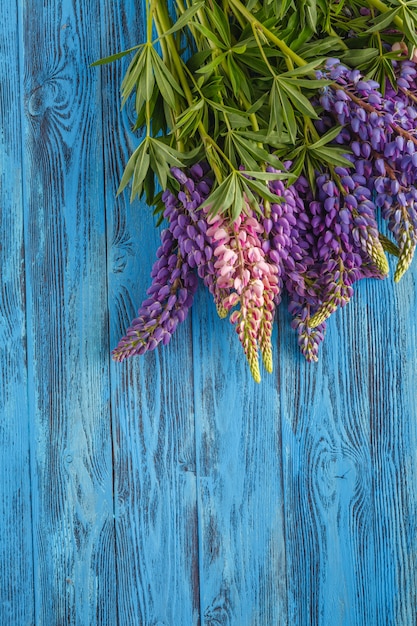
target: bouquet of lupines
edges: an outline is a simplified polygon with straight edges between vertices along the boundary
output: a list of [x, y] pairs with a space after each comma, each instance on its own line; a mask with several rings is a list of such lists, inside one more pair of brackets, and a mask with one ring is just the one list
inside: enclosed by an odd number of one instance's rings
[[352, 298], [354, 282], [365, 277], [383, 278], [389, 273], [387, 254], [396, 257], [394, 280], [398, 281], [410, 265], [417, 242], [417, 54], [417, 0], [178, 0], [172, 4], [162, 0], [145, 0], [146, 39], [134, 48], [99, 62], [108, 62], [134, 52], [121, 87], [123, 104], [131, 97], [135, 99], [136, 122], [134, 130], [141, 131], [141, 141], [128, 162], [120, 186], [120, 192], [131, 182], [132, 197], [144, 197], [164, 225], [147, 297], [112, 356], [118, 361], [168, 343], [176, 327], [186, 318], [200, 279], [211, 293], [220, 317], [229, 317], [241, 343], [255, 381], [260, 382], [259, 353], [267, 372], [272, 372], [271, 336], [275, 310], [285, 291], [301, 351], [309, 362], [317, 359], [319, 343], [323, 340], [328, 317]]

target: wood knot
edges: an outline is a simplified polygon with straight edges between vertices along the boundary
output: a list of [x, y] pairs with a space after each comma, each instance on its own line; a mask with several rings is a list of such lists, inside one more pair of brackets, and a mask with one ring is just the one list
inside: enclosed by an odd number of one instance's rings
[[46, 83], [33, 90], [29, 97], [28, 102], [28, 111], [30, 115], [34, 117], [38, 117], [44, 115], [47, 109], [51, 108], [53, 106], [55, 98], [54, 88], [50, 83]]
[[113, 269], [113, 273], [122, 273], [127, 265], [129, 250], [125, 248], [119, 248], [113, 252], [113, 261], [112, 265]]

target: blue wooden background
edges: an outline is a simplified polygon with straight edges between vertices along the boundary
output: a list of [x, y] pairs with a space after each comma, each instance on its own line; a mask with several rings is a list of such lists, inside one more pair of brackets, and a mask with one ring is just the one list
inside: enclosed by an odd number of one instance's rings
[[150, 210], [115, 195], [123, 167], [136, 141], [130, 131], [131, 109], [118, 110], [122, 63], [100, 69], [88, 67], [94, 60], [137, 43], [142, 37], [141, 2], [130, 0], [2, 0], [0, 7], [0, 251], [1, 285], [0, 318], [0, 626], [204, 626], [381, 626], [414, 626], [417, 622], [417, 266], [395, 287], [391, 281], [361, 283], [351, 304], [332, 318], [319, 364], [307, 365], [299, 354], [286, 311], [280, 307], [274, 339], [275, 371], [258, 386], [251, 380], [232, 327], [218, 319], [212, 302], [200, 290], [191, 314], [168, 348], [118, 366], [110, 361], [110, 352], [144, 297], [158, 240]]

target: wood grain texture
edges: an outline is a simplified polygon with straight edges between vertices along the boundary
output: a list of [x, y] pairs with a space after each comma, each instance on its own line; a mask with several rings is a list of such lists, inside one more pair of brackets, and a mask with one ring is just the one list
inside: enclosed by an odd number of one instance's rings
[[200, 551], [203, 623], [207, 625], [225, 625], [258, 626], [287, 623], [286, 558], [282, 472], [280, 414], [281, 410], [280, 393], [273, 377], [264, 376], [262, 384], [258, 385], [252, 380], [234, 329], [228, 322], [219, 320], [213, 302], [201, 292], [193, 313], [193, 338], [195, 370], [195, 388], [201, 394], [196, 397], [197, 449], [197, 474], [199, 489]]
[[[135, 624], [162, 626], [199, 624], [198, 522], [197, 517], [193, 369], [190, 324], [188, 319], [179, 330], [169, 346], [124, 364], [113, 364], [111, 378], [114, 433], [114, 462], [116, 513], [118, 607], [119, 623], [128, 626]], [[108, 226], [108, 247], [110, 256], [109, 291], [110, 337], [114, 347], [136, 314], [150, 281], [150, 272], [159, 240], [152, 214], [148, 207], [135, 203], [130, 206], [128, 192], [115, 200], [117, 188], [130, 151], [137, 140], [130, 131], [132, 115], [128, 105], [120, 116], [118, 108], [122, 66], [118, 64], [103, 69], [105, 161]], [[136, 44], [143, 36], [143, 15], [132, 2], [121, 2], [103, 13], [104, 56]]]
[[101, 126], [99, 77], [88, 67], [100, 54], [99, 39], [92, 35], [98, 28], [99, 2], [61, 1], [46, 4], [35, 0], [23, 3], [21, 7], [25, 102], [24, 138], [26, 259], [28, 293], [27, 310], [28, 318], [30, 426], [33, 464], [32, 488], [35, 562], [36, 624], [50, 625], [103, 623], [114, 624], [116, 620], [111, 432], [109, 415], [106, 250], [103, 186]]
[[[32, 545], [29, 440], [27, 416], [27, 375], [25, 289], [23, 243], [24, 239], [21, 146], [21, 85], [19, 70], [19, 35], [16, 3], [7, 0], [0, 5], [0, 71], [2, 78], [0, 97], [1, 126], [0, 131], [0, 269], [1, 276], [0, 291], [0, 360], [1, 366], [0, 391], [0, 623], [27, 626], [33, 623], [34, 614], [33, 563]], [[25, 603], [20, 600], [19, 593], [21, 589], [25, 589]]]
[[[285, 417], [283, 423], [283, 445], [291, 452], [284, 466], [290, 623], [329, 625], [394, 624], [415, 624], [416, 562], [416, 502], [415, 485], [410, 477], [416, 475], [416, 432], [415, 344], [407, 346], [406, 333], [410, 331], [409, 322], [402, 327], [405, 311], [400, 311], [408, 294], [407, 316], [416, 305], [413, 271], [408, 278], [408, 287], [395, 286], [390, 282], [362, 282], [358, 288], [353, 302], [343, 311], [338, 312], [330, 324], [320, 363], [312, 366], [293, 360], [295, 367], [290, 367], [288, 355], [294, 349], [290, 344], [283, 359]], [[415, 339], [414, 331], [408, 341]]]

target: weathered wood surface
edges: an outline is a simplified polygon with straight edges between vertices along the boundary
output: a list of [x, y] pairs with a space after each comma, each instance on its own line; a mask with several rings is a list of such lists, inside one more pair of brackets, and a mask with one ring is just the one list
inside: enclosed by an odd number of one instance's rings
[[1, 127], [0, 213], [1, 259], [0, 341], [2, 378], [0, 389], [0, 624], [7, 626], [91, 626], [285, 626], [410, 626], [417, 623], [417, 396], [416, 265], [397, 287], [390, 282], [362, 282], [352, 303], [331, 321], [319, 364], [307, 365], [299, 354], [286, 311], [280, 308], [275, 335], [274, 373], [257, 386], [248, 375], [233, 328], [219, 320], [206, 293], [199, 291], [191, 314], [167, 348], [121, 365], [110, 363], [109, 354], [143, 298], [158, 239], [149, 210], [115, 195], [123, 167], [136, 140], [130, 132], [130, 109], [119, 112], [118, 95], [123, 62], [100, 70], [88, 68], [93, 60], [136, 43], [141, 36], [143, 17], [133, 1], [68, 0], [15, 2], [4, 0], [0, 7]]
[[0, 73], [2, 77], [0, 92], [0, 112], [2, 121], [0, 127], [0, 266], [1, 277], [0, 290], [0, 360], [1, 366], [0, 399], [0, 582], [1, 587], [0, 606], [0, 624], [31, 624], [33, 619], [34, 584], [32, 549], [31, 487], [30, 472], [28, 403], [27, 398], [27, 371], [25, 285], [24, 228], [22, 209], [24, 196], [22, 184], [22, 142], [21, 93], [18, 36], [18, 21], [15, 3], [7, 2], [0, 5]]

